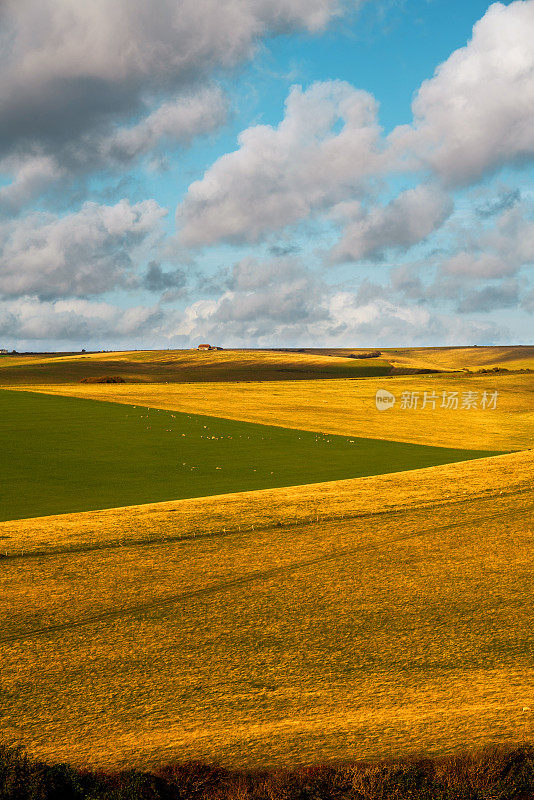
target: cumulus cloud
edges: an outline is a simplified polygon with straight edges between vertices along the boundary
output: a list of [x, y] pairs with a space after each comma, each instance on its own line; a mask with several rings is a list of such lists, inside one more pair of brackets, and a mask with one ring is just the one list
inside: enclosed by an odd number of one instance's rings
[[408, 153], [413, 157], [412, 166], [418, 162], [428, 166], [448, 184], [461, 185], [476, 181], [485, 174], [505, 164], [517, 162], [534, 156], [534, 127], [532, 123], [534, 104], [534, 0], [517, 0], [507, 5], [495, 2], [474, 26], [472, 39], [466, 46], [454, 52], [436, 71], [434, 76], [422, 84], [413, 103], [414, 123], [396, 129], [390, 138], [393, 149], [403, 158]]
[[0, 292], [6, 297], [18, 297], [26, 295], [35, 295], [43, 299], [97, 295], [120, 286], [125, 287], [134, 280], [132, 272], [137, 249], [159, 231], [159, 223], [167, 212], [152, 199], [133, 204], [125, 199], [112, 206], [100, 205], [88, 202], [77, 212], [61, 217], [45, 214], [35, 214], [0, 225]]
[[447, 274], [462, 276], [466, 278], [484, 278], [491, 279], [510, 276], [534, 262], [534, 221], [527, 216], [527, 208], [523, 206], [515, 206], [497, 217], [494, 226], [488, 229], [472, 229], [465, 235], [467, 245], [442, 262], [442, 271]]
[[[385, 208], [376, 208], [365, 214], [357, 202], [382, 175], [400, 169], [415, 171], [425, 167], [450, 186], [477, 181], [488, 172], [534, 155], [534, 50], [531, 44], [534, 33], [534, 0], [519, 0], [507, 6], [496, 2], [474, 26], [472, 40], [438, 67], [434, 76], [422, 84], [413, 103], [414, 122], [397, 128], [384, 142], [377, 123], [375, 99], [341, 81], [318, 82], [305, 91], [294, 86], [287, 99], [284, 118], [278, 127], [256, 125], [241, 132], [238, 149], [219, 158], [190, 188], [176, 215], [184, 245], [199, 246], [225, 241], [237, 243], [257, 242], [277, 230], [344, 203], [352, 204], [356, 216], [333, 255], [335, 259], [377, 258], [389, 247], [408, 247], [425, 237], [443, 222], [451, 211], [451, 201], [435, 187], [423, 186], [402, 194]], [[512, 190], [488, 207], [480, 207], [480, 217], [497, 214], [519, 203], [517, 192]]]
[[0, 301], [0, 335], [11, 340], [82, 342], [100, 340], [106, 337], [134, 337], [150, 331], [161, 321], [161, 313], [157, 307], [152, 308], [140, 306], [123, 309], [105, 302], [92, 302], [80, 299], [59, 300], [52, 302], [40, 300], [36, 298], [24, 298], [17, 301]]
[[491, 322], [454, 317], [419, 306], [402, 302], [392, 296], [391, 289], [368, 283], [362, 286], [362, 291], [351, 291], [325, 283], [322, 278], [297, 259], [280, 258], [263, 262], [251, 259], [244, 260], [235, 265], [229, 278], [218, 298], [193, 302], [169, 329], [169, 338], [179, 336], [190, 341], [212, 340], [227, 346], [317, 345], [386, 346], [420, 343], [498, 341], [507, 333]]
[[179, 95], [159, 105], [134, 125], [115, 125], [97, 132], [92, 130], [80, 134], [78, 139], [65, 141], [55, 152], [47, 152], [41, 143], [26, 148], [22, 145], [0, 161], [0, 170], [11, 177], [11, 183], [0, 189], [0, 215], [15, 215], [49, 189], [64, 189], [77, 177], [101, 170], [122, 171], [144, 156], [148, 156], [152, 165], [163, 151], [167, 154], [169, 148], [188, 145], [197, 136], [210, 133], [225, 122], [227, 115], [227, 100], [220, 88], [212, 86], [200, 87], [197, 91]]
[[321, 280], [299, 260], [281, 257], [262, 262], [252, 258], [245, 259], [237, 263], [221, 283], [224, 289], [216, 300], [201, 300], [190, 305], [180, 323], [179, 333], [193, 338], [208, 326], [211, 338], [238, 341], [255, 341], [282, 329], [293, 329], [314, 319], [319, 320], [325, 317], [326, 310], [322, 308], [321, 301], [324, 289]]
[[169, 271], [163, 271], [160, 264], [156, 262], [151, 262], [143, 278], [143, 285], [150, 291], [155, 292], [159, 292], [171, 289], [180, 289], [184, 287], [186, 283], [186, 276], [184, 271], [180, 269]]
[[83, 3], [64, 0], [7, 0], [2, 7], [0, 17], [0, 152], [22, 141], [52, 144], [67, 141], [88, 130], [138, 111], [147, 96], [156, 97], [193, 85], [219, 67], [230, 67], [252, 54], [255, 45], [262, 37], [299, 29], [315, 32], [322, 30], [341, 9], [337, 0], [211, 0], [157, 0], [147, 3], [143, 0], [89, 0]]
[[169, 141], [180, 144], [187, 144], [197, 135], [207, 133], [217, 128], [226, 120], [226, 104], [222, 91], [214, 86], [200, 90], [195, 94], [183, 96], [164, 103], [136, 125], [129, 127], [121, 127], [94, 143], [95, 155], [106, 161], [128, 162], [156, 148], [160, 143]]
[[18, 213], [27, 203], [31, 201], [39, 194], [64, 176], [64, 171], [52, 156], [41, 154], [33, 154], [25, 157], [18, 156], [4, 159], [0, 164], [0, 168], [4, 171], [15, 176], [12, 182], [0, 189], [0, 214], [12, 215]]
[[461, 301], [458, 306], [458, 310], [463, 313], [468, 313], [472, 312], [485, 313], [498, 309], [518, 306], [519, 302], [519, 289], [517, 281], [509, 281], [496, 285], [492, 285], [486, 286], [479, 290], [471, 291], [467, 292]]
[[208, 169], [203, 178], [190, 186], [184, 201], [177, 211], [177, 221], [182, 227], [181, 239], [187, 246], [205, 245], [224, 240], [235, 242], [257, 242], [270, 232], [292, 224], [364, 190], [367, 178], [381, 170], [382, 157], [378, 147], [380, 133], [376, 118], [377, 106], [371, 95], [355, 89], [344, 81], [328, 81], [314, 84], [304, 92], [300, 86], [293, 86], [286, 101], [284, 118], [278, 127], [259, 125], [247, 129], [239, 135], [239, 149], [221, 157]]
[[425, 238], [442, 224], [453, 211], [453, 203], [451, 198], [436, 187], [423, 185], [402, 193], [387, 205], [373, 208], [367, 212], [359, 208], [355, 218], [349, 222], [340, 241], [333, 249], [331, 256], [333, 261], [357, 261], [364, 258], [380, 259], [389, 248], [407, 249]]

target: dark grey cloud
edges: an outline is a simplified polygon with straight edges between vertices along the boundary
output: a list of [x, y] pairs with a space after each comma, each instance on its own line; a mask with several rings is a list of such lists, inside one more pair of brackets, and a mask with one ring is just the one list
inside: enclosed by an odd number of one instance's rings
[[299, 245], [292, 243], [279, 243], [269, 246], [269, 254], [276, 257], [292, 256], [297, 254], [301, 251], [301, 247]]
[[521, 308], [528, 313], [534, 313], [534, 289], [532, 289], [526, 293], [521, 302]]
[[497, 309], [517, 307], [519, 303], [519, 288], [516, 281], [511, 281], [500, 284], [486, 286], [479, 290], [471, 291], [467, 291], [458, 306], [459, 313], [486, 313]]
[[181, 269], [177, 269], [170, 271], [163, 271], [159, 263], [154, 261], [149, 264], [148, 268], [143, 277], [143, 286], [152, 292], [160, 292], [171, 289], [180, 289], [184, 287], [187, 281], [185, 272]]
[[158, 0], [115, 0], [111, 5], [106, 2], [65, 3], [60, 0], [5, 0], [0, 18], [0, 152], [38, 143], [54, 151], [92, 129], [104, 129], [110, 122], [124, 120], [145, 107], [148, 98], [163, 100], [206, 79], [215, 69], [232, 66], [251, 55], [257, 42], [264, 36], [301, 29], [313, 32], [322, 30], [339, 10], [336, 0]]

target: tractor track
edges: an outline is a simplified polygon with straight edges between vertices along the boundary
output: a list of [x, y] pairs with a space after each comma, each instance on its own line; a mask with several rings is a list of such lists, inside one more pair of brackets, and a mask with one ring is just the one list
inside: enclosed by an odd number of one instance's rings
[[362, 552], [382, 549], [385, 547], [437, 532], [449, 530], [484, 522], [501, 517], [501, 511], [491, 514], [441, 526], [436, 526], [384, 540], [375, 544], [360, 545], [356, 547], [337, 550], [308, 559], [246, 574], [238, 578], [222, 581], [203, 587], [166, 596], [150, 602], [103, 612], [73, 621], [59, 623], [32, 629], [27, 631], [0, 638], [0, 645], [6, 645], [53, 633], [73, 630], [96, 623], [109, 621], [165, 608], [184, 601], [213, 595], [275, 577], [289, 574], [308, 567], [326, 563]]

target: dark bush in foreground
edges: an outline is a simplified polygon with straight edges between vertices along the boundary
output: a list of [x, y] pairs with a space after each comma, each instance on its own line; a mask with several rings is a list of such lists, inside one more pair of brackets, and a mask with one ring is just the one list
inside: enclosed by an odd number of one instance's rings
[[431, 759], [402, 759], [376, 763], [355, 762], [336, 765], [265, 771], [233, 771], [196, 762], [168, 765], [152, 771], [95, 772], [80, 770], [65, 764], [49, 765], [28, 758], [21, 748], [0, 747], [0, 800], [534, 800], [534, 748], [529, 745], [515, 748], [495, 748], [472, 754]]

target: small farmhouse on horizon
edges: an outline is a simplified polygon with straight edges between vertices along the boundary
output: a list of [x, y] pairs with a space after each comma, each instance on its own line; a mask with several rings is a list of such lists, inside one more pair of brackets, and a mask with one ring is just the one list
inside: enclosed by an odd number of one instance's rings
[[221, 350], [224, 348], [217, 346], [213, 346], [209, 344], [199, 344], [197, 348], [198, 350], [203, 351]]

